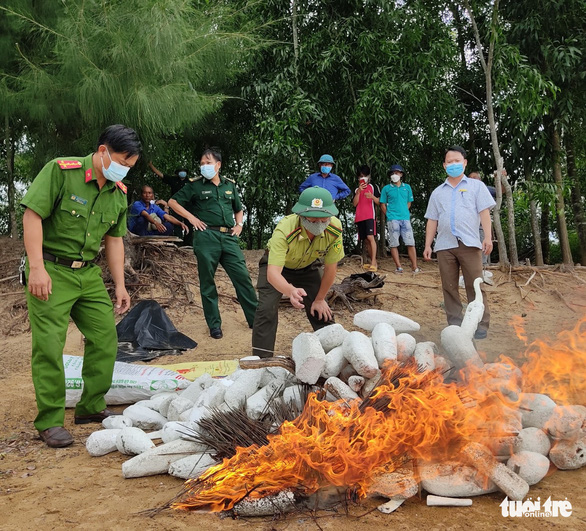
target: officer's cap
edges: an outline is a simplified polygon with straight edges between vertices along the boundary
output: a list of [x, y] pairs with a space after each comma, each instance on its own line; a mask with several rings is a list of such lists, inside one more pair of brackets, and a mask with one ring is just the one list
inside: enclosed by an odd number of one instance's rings
[[330, 192], [324, 188], [314, 186], [303, 191], [300, 196], [298, 202], [293, 206], [292, 211], [300, 216], [322, 218], [334, 216], [338, 215], [338, 209], [335, 205], [332, 196]]

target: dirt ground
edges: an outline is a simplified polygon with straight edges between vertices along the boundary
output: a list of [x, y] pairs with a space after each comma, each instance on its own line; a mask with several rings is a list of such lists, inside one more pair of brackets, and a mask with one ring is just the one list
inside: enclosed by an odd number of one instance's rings
[[[505, 496], [497, 493], [476, 498], [470, 508], [430, 508], [418, 497], [409, 500], [394, 513], [386, 516], [375, 509], [384, 499], [367, 499], [338, 512], [298, 513], [281, 518], [230, 519], [214, 514], [165, 511], [152, 518], [139, 513], [165, 504], [181, 490], [182, 481], [167, 475], [127, 480], [122, 477], [121, 466], [126, 458], [117, 452], [98, 458], [89, 457], [84, 442], [97, 425], [73, 425], [73, 411], [67, 410], [66, 426], [73, 434], [76, 443], [66, 449], [50, 449], [41, 442], [33, 426], [36, 409], [30, 371], [30, 336], [22, 291], [14, 279], [21, 250], [21, 242], [0, 238], [0, 307], [4, 309], [1, 321], [0, 412], [0, 529], [60, 529], [163, 530], [196, 528], [215, 529], [303, 530], [316, 529], [344, 531], [388, 528], [437, 530], [470, 529], [586, 529], [586, 468], [576, 471], [553, 471], [529, 492], [534, 499], [570, 500], [573, 510], [571, 517], [543, 518], [504, 518], [499, 505]], [[554, 270], [503, 272], [493, 268], [494, 285], [487, 288], [492, 317], [488, 339], [477, 343], [487, 361], [491, 361], [503, 353], [514, 359], [521, 358], [526, 346], [515, 334], [510, 319], [521, 315], [528, 341], [555, 337], [560, 330], [573, 328], [586, 309], [586, 268], [577, 268], [569, 274]], [[165, 299], [167, 313], [177, 328], [197, 341], [198, 347], [179, 356], [160, 358], [156, 362], [168, 364], [193, 361], [235, 359], [249, 354], [251, 332], [234, 297], [234, 291], [222, 269], [217, 272], [224, 336], [222, 340], [210, 339], [202, 313], [193, 256], [184, 252], [184, 275], [191, 278], [194, 298], [191, 304], [154, 287], [141, 287], [134, 297]], [[396, 275], [390, 258], [380, 262], [379, 274], [386, 275], [386, 283], [374, 306], [410, 317], [422, 325], [416, 339], [438, 342], [445, 323], [437, 262], [421, 263], [422, 273], [416, 276], [410, 274]], [[312, 330], [303, 314], [289, 307], [282, 307], [276, 351], [287, 355], [292, 340], [299, 332]], [[69, 330], [65, 353], [82, 355], [82, 337], [72, 323]], [[352, 273], [361, 271], [359, 259], [350, 258], [339, 268], [338, 281]], [[350, 330], [354, 329], [351, 312], [338, 305], [335, 310], [336, 320]], [[256, 280], [259, 251], [246, 253], [252, 279]], [[369, 307], [367, 303], [355, 304], [355, 312]]]

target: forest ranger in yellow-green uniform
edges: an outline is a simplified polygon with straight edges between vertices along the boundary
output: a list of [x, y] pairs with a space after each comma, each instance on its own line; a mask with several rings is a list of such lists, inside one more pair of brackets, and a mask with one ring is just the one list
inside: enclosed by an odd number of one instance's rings
[[315, 186], [305, 189], [292, 209], [293, 214], [284, 217], [277, 225], [267, 245], [267, 251], [260, 261], [257, 287], [259, 294], [259, 304], [255, 315], [252, 339], [253, 354], [262, 357], [269, 357], [273, 355], [278, 323], [279, 304], [283, 293], [288, 296], [293, 308], [304, 309], [314, 331], [334, 323], [333, 314], [325, 298], [335, 280], [338, 262], [344, 257], [341, 221], [335, 217], [338, 213], [331, 194], [327, 189]]
[[24, 241], [27, 257], [26, 273], [28, 306], [32, 335], [32, 374], [38, 410], [35, 425], [43, 441], [50, 447], [64, 447], [74, 443], [71, 434], [64, 428], [65, 412], [65, 381], [63, 353], [70, 316], [86, 339], [82, 377], [84, 384], [81, 398], [75, 409], [75, 424], [100, 422], [112, 413], [106, 407], [104, 396], [110, 387], [117, 350], [117, 338], [112, 303], [102, 280], [100, 268], [93, 262], [99, 250], [103, 236], [109, 269], [115, 284], [116, 313], [124, 313], [130, 307], [130, 299], [124, 285], [124, 248], [122, 238], [126, 232], [126, 216], [127, 208], [126, 187], [121, 181], [136, 163], [141, 153], [141, 144], [135, 131], [121, 125], [112, 125], [101, 134], [94, 153], [82, 158], [70, 157], [55, 159], [46, 164], [31, 185], [21, 203], [26, 209], [23, 217]]

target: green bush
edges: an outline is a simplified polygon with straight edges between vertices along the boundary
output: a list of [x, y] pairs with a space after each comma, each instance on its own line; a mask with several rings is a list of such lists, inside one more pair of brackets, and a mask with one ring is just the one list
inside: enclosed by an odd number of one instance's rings
[[[572, 258], [574, 263], [578, 263], [580, 260], [580, 253], [579, 240], [578, 235], [576, 231], [569, 231], [568, 237], [569, 239], [570, 249], [572, 254]], [[555, 264], [562, 263], [562, 257], [561, 246], [559, 242], [551, 243], [550, 247], [550, 251], [549, 264]]]

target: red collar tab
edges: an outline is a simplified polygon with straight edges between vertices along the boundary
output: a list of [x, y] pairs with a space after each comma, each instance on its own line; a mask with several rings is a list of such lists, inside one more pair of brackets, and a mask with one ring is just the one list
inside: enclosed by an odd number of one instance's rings
[[125, 194], [127, 194], [127, 186], [120, 181], [118, 181], [115, 183], [118, 188]]
[[87, 183], [92, 180], [92, 168], [88, 168], [85, 173], [85, 183]]
[[74, 169], [78, 169], [82, 167], [82, 163], [81, 161], [71, 160], [57, 160], [57, 162], [59, 166], [62, 170]]

